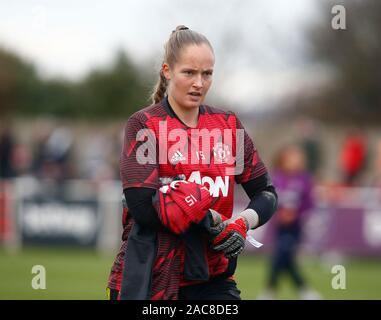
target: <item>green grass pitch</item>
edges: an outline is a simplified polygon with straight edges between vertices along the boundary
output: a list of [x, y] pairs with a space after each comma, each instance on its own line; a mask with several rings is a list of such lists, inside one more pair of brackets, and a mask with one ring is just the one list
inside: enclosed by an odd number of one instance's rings
[[[108, 275], [114, 256], [102, 256], [91, 250], [52, 248], [27, 248], [15, 254], [9, 254], [0, 248], [0, 299], [83, 299], [87, 300], [96, 299], [106, 299], [106, 289]], [[315, 257], [300, 256], [299, 260], [303, 273], [310, 284], [321, 294], [324, 299], [381, 299], [381, 260], [348, 259], [340, 263], [346, 268], [346, 289], [333, 289], [330, 284], [335, 274], [331, 273], [331, 267]], [[264, 287], [268, 268], [268, 262], [266, 256], [252, 255], [242, 255], [238, 262], [238, 268], [236, 272], [236, 279], [243, 299], [255, 299]], [[41, 265], [45, 267], [46, 273], [46, 290], [33, 290], [31, 283], [33, 278], [32, 269], [33, 265]], [[281, 278], [278, 299], [298, 299], [288, 278]]]

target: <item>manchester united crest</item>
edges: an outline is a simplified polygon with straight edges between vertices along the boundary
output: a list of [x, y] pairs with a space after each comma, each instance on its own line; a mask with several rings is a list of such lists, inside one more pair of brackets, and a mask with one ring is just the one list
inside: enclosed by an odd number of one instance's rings
[[230, 148], [228, 145], [224, 144], [221, 142], [217, 142], [213, 148], [213, 152], [215, 161], [215, 163], [223, 164], [221, 163], [228, 163], [231, 156], [231, 153]]

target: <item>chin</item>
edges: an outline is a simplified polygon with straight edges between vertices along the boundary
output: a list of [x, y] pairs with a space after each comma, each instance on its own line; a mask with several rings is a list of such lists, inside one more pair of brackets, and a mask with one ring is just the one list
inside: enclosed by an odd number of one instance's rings
[[189, 109], [197, 108], [203, 103], [201, 102], [189, 102], [185, 104], [185, 107]]
[[203, 102], [203, 99], [201, 99], [197, 101], [189, 101], [189, 100], [185, 102], [184, 106], [188, 108], [196, 108], [200, 106]]

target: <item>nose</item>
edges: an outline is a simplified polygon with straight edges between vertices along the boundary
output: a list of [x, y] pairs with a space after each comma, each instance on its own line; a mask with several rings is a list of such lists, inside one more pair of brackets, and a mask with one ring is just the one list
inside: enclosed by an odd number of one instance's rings
[[203, 86], [203, 81], [202, 76], [201, 74], [197, 74], [195, 77], [194, 81], [193, 86], [197, 88], [202, 88]]

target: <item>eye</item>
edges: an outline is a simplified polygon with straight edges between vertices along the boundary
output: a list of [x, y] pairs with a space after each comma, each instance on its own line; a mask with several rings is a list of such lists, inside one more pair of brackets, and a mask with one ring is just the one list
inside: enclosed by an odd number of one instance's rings
[[213, 75], [213, 71], [206, 71], [203, 73], [205, 77], [211, 77]]
[[193, 71], [191, 70], [184, 70], [183, 73], [187, 75], [193, 75]]

